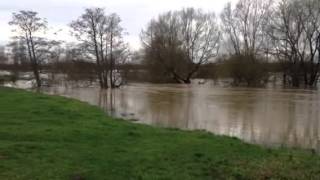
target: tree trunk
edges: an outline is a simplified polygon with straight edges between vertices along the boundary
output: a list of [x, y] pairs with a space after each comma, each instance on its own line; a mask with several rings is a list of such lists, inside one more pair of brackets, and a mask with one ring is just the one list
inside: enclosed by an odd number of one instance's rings
[[287, 74], [285, 73], [283, 73], [283, 85], [287, 85]]
[[97, 32], [95, 23], [92, 17], [91, 19], [91, 26], [93, 33], [93, 38], [92, 36], [94, 43], [94, 48], [96, 59], [96, 68], [97, 74], [99, 81], [100, 87], [103, 88], [104, 88], [103, 76], [103, 72], [101, 70], [101, 64], [99, 51], [97, 39]]
[[300, 85], [300, 80], [298, 75], [295, 74], [291, 76], [292, 78], [292, 86], [295, 87], [299, 87]]
[[110, 80], [110, 86], [111, 88], [115, 88], [114, 83], [113, 76], [114, 66], [113, 51], [113, 33], [111, 33], [110, 44], [110, 69], [109, 74], [110, 72], [109, 76]]
[[26, 34], [26, 38], [29, 54], [30, 59], [33, 73], [36, 80], [37, 87], [40, 88], [41, 86], [41, 81], [39, 71], [37, 59], [35, 54], [34, 43], [33, 41], [31, 32], [29, 30], [29, 34]]
[[100, 62], [100, 67], [101, 71], [100, 69], [101, 78], [103, 89], [108, 89], [108, 81], [105, 74], [109, 73], [108, 72], [108, 70], [106, 64], [106, 57], [104, 56], [103, 45], [103, 37], [100, 33], [100, 52], [101, 60], [100, 58], [101, 64]]
[[103, 76], [101, 70], [101, 65], [99, 52], [98, 47], [96, 36], [96, 32], [94, 29], [93, 34], [94, 44], [96, 59], [97, 68], [96, 66], [98, 78], [99, 79], [99, 83], [101, 88], [104, 88]]
[[184, 82], [186, 84], [191, 84], [191, 80], [188, 78], [189, 79], [185, 79]]
[[312, 87], [316, 86], [317, 82], [317, 75], [315, 74], [313, 74], [310, 78], [308, 85], [311, 87]]

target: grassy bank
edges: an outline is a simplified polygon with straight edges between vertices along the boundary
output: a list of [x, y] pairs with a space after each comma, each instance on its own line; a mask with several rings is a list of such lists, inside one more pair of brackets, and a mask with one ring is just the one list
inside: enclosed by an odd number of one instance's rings
[[237, 139], [212, 135], [204, 132], [193, 132], [156, 128], [143, 125], [132, 124], [128, 122], [107, 117], [97, 108], [81, 102], [60, 97], [56, 97], [5, 88], [0, 88], [0, 179], [109, 179], [113, 180], [118, 179], [266, 179], [270, 178], [281, 179], [320, 179], [320, 157], [309, 152], [305, 151], [282, 149], [272, 150], [244, 143]]

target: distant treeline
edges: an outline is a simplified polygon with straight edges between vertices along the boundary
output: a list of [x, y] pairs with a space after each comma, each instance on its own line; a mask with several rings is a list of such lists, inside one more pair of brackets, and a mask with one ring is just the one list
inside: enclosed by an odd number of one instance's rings
[[142, 48], [135, 52], [130, 52], [128, 46], [124, 41], [123, 37], [126, 33], [122, 27], [120, 18], [116, 13], [106, 14], [104, 8], [91, 8], [85, 9], [84, 13], [68, 25], [72, 31], [72, 35], [78, 39], [78, 43], [70, 43], [51, 40], [35, 35], [47, 29], [47, 22], [44, 18], [40, 18], [36, 12], [30, 11], [21, 11], [13, 14], [12, 20], [8, 23], [16, 28], [17, 35], [7, 47], [8, 52], [0, 48], [0, 61], [10, 61], [13, 65], [1, 65], [1, 69], [29, 70], [33, 72], [38, 87], [41, 86], [40, 72], [45, 69], [58, 73], [63, 72], [73, 78], [82, 78], [88, 75], [99, 82], [101, 88], [115, 88], [120, 86], [127, 80], [143, 80], [161, 83], [190, 83], [192, 78], [232, 78], [234, 85], [259, 86], [267, 82], [270, 72], [279, 72], [283, 74], [283, 83], [295, 87], [315, 87], [319, 79], [320, 57], [320, 0], [281, 0], [276, 2], [272, 0], [239, 0], [237, 4], [227, 3], [219, 16], [212, 12], [205, 12], [200, 9], [188, 8], [176, 11], [166, 12], [151, 20], [141, 32], [141, 38]]

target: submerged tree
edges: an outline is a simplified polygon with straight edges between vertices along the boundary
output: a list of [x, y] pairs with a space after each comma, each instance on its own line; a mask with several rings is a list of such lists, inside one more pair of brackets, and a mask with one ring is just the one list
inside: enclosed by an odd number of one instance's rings
[[290, 83], [292, 86], [299, 87], [303, 81], [305, 86], [315, 86], [317, 82], [319, 75], [320, 60], [317, 56], [317, 51], [319, 54], [319, 47], [320, 39], [319, 35], [320, 27], [320, 2], [317, 0], [299, 1], [301, 0], [282, 0], [276, 7], [269, 26], [268, 33], [273, 43], [273, 53], [283, 64], [283, 69], [285, 76], [289, 76]]
[[100, 8], [93, 9], [85, 9], [85, 13], [80, 16], [77, 20], [73, 21], [70, 25], [73, 31], [73, 35], [79, 40], [80, 40], [87, 51], [90, 54], [95, 58], [97, 67], [96, 68], [97, 74], [101, 88], [107, 88], [108, 84], [104, 78], [104, 73], [102, 70], [103, 63], [104, 53], [103, 46], [106, 44], [104, 36], [104, 30], [106, 26], [106, 19], [104, 14], [104, 10]]
[[214, 13], [205, 13], [200, 10], [196, 10], [192, 8], [188, 8], [180, 11], [168, 12], [151, 21], [146, 29], [142, 33], [141, 38], [144, 46], [145, 54], [145, 61], [152, 71], [150, 73], [159, 76], [163, 76], [171, 78], [178, 83], [189, 83], [194, 74], [199, 70], [200, 66], [208, 62], [217, 55], [219, 49], [220, 33]]
[[117, 62], [120, 62], [120, 59], [124, 58], [123, 53], [119, 53], [119, 51], [124, 52], [127, 48], [126, 44], [122, 41], [123, 29], [120, 25], [121, 20], [119, 16], [115, 14], [105, 15], [104, 9], [100, 8], [94, 8], [90, 9], [86, 9], [84, 14], [80, 16], [77, 20], [73, 21], [70, 25], [73, 31], [73, 35], [79, 40], [81, 41], [84, 48], [92, 59], [95, 59], [96, 63], [96, 71], [99, 81], [101, 88], [109, 88], [109, 83], [112, 88], [117, 86], [114, 79], [114, 74], [116, 67]]
[[10, 25], [14, 25], [18, 28], [14, 30], [19, 33], [20, 36], [22, 36], [26, 44], [28, 52], [30, 62], [34, 76], [36, 80], [37, 87], [41, 87], [40, 70], [40, 63], [39, 58], [37, 55], [37, 50], [36, 46], [37, 46], [35, 33], [36, 34], [38, 32], [47, 28], [47, 24], [46, 20], [39, 17], [38, 18], [38, 13], [33, 11], [21, 11], [18, 13], [13, 13], [12, 19], [13, 20], [9, 22]]
[[263, 65], [264, 61], [268, 59], [269, 40], [265, 30], [266, 29], [271, 12], [272, 0], [240, 0], [233, 9], [229, 2], [221, 13], [221, 21], [224, 34], [224, 38], [226, 46], [226, 49], [229, 53], [229, 58], [226, 60], [231, 62], [225, 62], [230, 75], [234, 79], [234, 83], [237, 85], [243, 82], [250, 86], [255, 86], [261, 84], [261, 81], [265, 79], [267, 75], [267, 73]]
[[128, 45], [123, 41], [124, 29], [120, 26], [121, 21], [120, 17], [117, 14], [113, 13], [107, 16], [107, 23], [108, 21], [107, 27], [105, 31], [107, 38], [107, 42], [109, 42], [106, 46], [106, 55], [109, 62], [109, 79], [111, 88], [114, 88], [120, 86], [123, 82], [124, 81], [118, 79], [122, 78], [116, 73], [120, 70], [116, 68], [120, 65], [124, 64], [128, 58], [129, 54], [129, 52]]

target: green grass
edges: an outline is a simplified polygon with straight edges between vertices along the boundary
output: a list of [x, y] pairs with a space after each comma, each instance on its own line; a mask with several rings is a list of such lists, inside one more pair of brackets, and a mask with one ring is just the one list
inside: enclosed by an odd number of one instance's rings
[[287, 149], [269, 149], [254, 145], [247, 144], [235, 138], [230, 138], [197, 131], [191, 132], [169, 129], [156, 128], [144, 125], [133, 124], [119, 119], [108, 117], [96, 107], [74, 100], [6, 88], [0, 88], [0, 180], [19, 179], [38, 180], [59, 179], [108, 179], [112, 180], [121, 179], [226, 179], [320, 179], [320, 157], [307, 151]]

